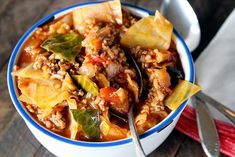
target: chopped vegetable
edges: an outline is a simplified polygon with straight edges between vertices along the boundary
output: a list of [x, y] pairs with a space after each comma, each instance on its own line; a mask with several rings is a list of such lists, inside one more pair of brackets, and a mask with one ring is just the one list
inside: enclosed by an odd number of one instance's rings
[[87, 77], [91, 78], [95, 76], [97, 71], [97, 67], [91, 63], [84, 62], [86, 63], [83, 63], [81, 67], [79, 69], [79, 74], [89, 76]]
[[44, 117], [48, 116], [52, 111], [54, 106], [60, 103], [69, 98], [69, 94], [68, 91], [64, 91], [60, 88], [56, 88], [56, 87], [59, 82], [55, 80], [46, 80], [26, 79], [21, 79], [21, 83], [17, 85], [21, 91], [22, 95], [24, 95], [18, 99], [24, 102], [38, 106], [42, 111]]
[[173, 28], [172, 24], [168, 21], [157, 11], [156, 12], [155, 17], [151, 16], [143, 18], [130, 27], [125, 33], [121, 39], [121, 44], [125, 46], [130, 48], [134, 47], [139, 46], [143, 48], [148, 48], [153, 49], [157, 48], [162, 50], [166, 50], [168, 49], [170, 45]]
[[128, 136], [128, 132], [130, 132], [125, 128], [123, 128], [115, 124], [110, 122], [110, 120], [109, 116], [108, 111], [105, 111], [100, 117], [101, 122], [100, 125], [100, 129], [102, 136], [102, 138], [106, 141], [118, 140], [119, 139], [126, 138]]
[[74, 75], [72, 76], [75, 81], [87, 92], [92, 94], [93, 96], [97, 96], [99, 93], [99, 89], [95, 82], [93, 82], [90, 78], [89, 80], [88, 76], [84, 75]]
[[99, 124], [99, 119], [98, 114], [99, 116], [98, 110], [94, 109], [79, 110], [73, 109], [71, 110], [74, 118], [79, 124], [84, 131], [89, 137], [90, 138], [95, 139], [99, 139], [100, 135]]
[[82, 42], [82, 46], [86, 48], [86, 53], [89, 54], [97, 54], [98, 50], [100, 50], [102, 47], [102, 39], [99, 35], [99, 29], [97, 28], [93, 28], [95, 29], [92, 29]]
[[100, 28], [96, 28], [98, 27], [92, 28], [92, 29], [82, 42], [82, 46], [85, 47], [86, 54], [98, 55], [98, 53], [102, 48], [102, 44], [105, 38], [109, 38], [110, 34], [113, 34], [114, 32], [115, 27], [106, 27], [108, 26]]
[[21, 94], [18, 99], [23, 102], [25, 102], [29, 104], [35, 104], [35, 101], [32, 100], [28, 97], [23, 94]]
[[67, 99], [67, 103], [68, 103], [70, 109], [77, 109], [77, 104], [76, 100], [70, 97], [71, 98]]
[[100, 91], [100, 95], [106, 100], [104, 101], [112, 102], [109, 105], [113, 110], [121, 114], [126, 114], [129, 110], [129, 104], [128, 95], [127, 91], [122, 88], [119, 88], [118, 90], [112, 87], [101, 88]]
[[79, 125], [78, 124], [75, 120], [72, 113], [71, 109], [77, 109], [77, 104], [75, 100], [73, 99], [69, 99], [67, 100], [69, 107], [69, 113], [70, 125], [69, 123], [70, 137], [71, 139], [75, 140], [76, 136], [77, 133], [79, 129]]
[[129, 90], [131, 90], [133, 93], [135, 97], [135, 101], [138, 102], [139, 96], [139, 91], [138, 86], [136, 82], [132, 80], [129, 74], [127, 74], [127, 76], [128, 86], [127, 86]]
[[104, 56], [94, 55], [95, 54], [91, 55], [90, 54], [86, 56], [87, 61], [92, 63], [93, 64], [99, 65], [102, 64], [107, 64], [111, 62], [108, 58], [109, 57]]
[[81, 7], [73, 11], [73, 18], [75, 29], [76, 29], [82, 34], [86, 33], [85, 32], [86, 27], [90, 24], [85, 21], [89, 21], [87, 20], [92, 19], [99, 22], [108, 22], [113, 23], [122, 24], [122, 14], [121, 5], [120, 1], [115, 1], [110, 1], [89, 6]]
[[182, 72], [175, 67], [167, 66], [167, 71], [170, 75], [172, 78], [177, 79], [183, 79], [184, 78]]
[[128, 94], [126, 90], [122, 88], [119, 88], [116, 92], [116, 93], [119, 97], [119, 98], [121, 101], [122, 105], [125, 105], [122, 103], [126, 103], [127, 101], [127, 104], [129, 100], [128, 99]]
[[72, 79], [68, 73], [67, 72], [63, 81], [62, 89], [67, 90], [74, 90], [78, 88], [74, 85], [74, 84]]
[[117, 125], [112, 123], [107, 119], [104, 119], [103, 117], [101, 118], [100, 131], [102, 132], [102, 136], [104, 140], [108, 141], [117, 140], [124, 138], [126, 138], [128, 135], [128, 130], [124, 128], [122, 128]]
[[96, 78], [98, 81], [100, 87], [110, 87], [110, 83], [108, 79], [106, 78], [104, 74], [100, 73], [98, 73], [96, 77]]
[[123, 114], [127, 114], [129, 110], [129, 100], [128, 93], [125, 89], [121, 88], [119, 88], [116, 92], [116, 93], [118, 96], [121, 102], [120, 104], [110, 104], [111, 109], [112, 108], [117, 112]]
[[172, 60], [172, 53], [169, 51], [164, 51], [166, 50], [162, 51], [155, 51], [157, 56], [156, 59], [157, 63], [167, 62], [168, 61]]
[[112, 87], [104, 87], [106, 88], [101, 88], [100, 91], [101, 98], [102, 97], [107, 101], [112, 102], [116, 104], [120, 104], [121, 102], [121, 101], [118, 95], [116, 94], [118, 93], [114, 93], [118, 90]]
[[121, 72], [122, 68], [123, 67], [119, 64], [115, 63], [112, 63], [108, 64], [108, 65], [106, 69], [107, 74], [108, 78], [113, 78], [114, 77]]
[[69, 33], [71, 34], [57, 34], [44, 41], [41, 46], [42, 48], [46, 49], [46, 50], [54, 53], [55, 54], [68, 61], [72, 61], [77, 55], [81, 49], [82, 48], [81, 44], [82, 38], [80, 35], [73, 33]]
[[149, 77], [149, 78], [153, 83], [154, 87], [158, 88], [160, 86], [162, 88], [168, 88], [171, 84], [170, 80], [170, 76], [167, 72], [167, 71], [166, 67], [164, 67], [160, 69], [151, 68], [147, 69], [147, 74]]
[[175, 67], [167, 66], [167, 72], [169, 73], [170, 77], [171, 85], [174, 86], [177, 84], [179, 79], [183, 79], [184, 77], [183, 73]]
[[13, 77], [14, 76], [17, 76], [23, 78], [41, 79], [41, 80], [49, 78], [50, 75], [45, 73], [41, 70], [37, 69], [39, 70], [34, 69], [33, 67], [33, 63], [30, 64], [26, 66], [27, 67], [22, 68], [19, 70], [12, 72]]
[[179, 80], [179, 82], [174, 89], [172, 94], [166, 98], [165, 103], [165, 104], [168, 108], [172, 110], [176, 110], [182, 103], [190, 97], [192, 96], [201, 90], [201, 87], [191, 83], [185, 80]]

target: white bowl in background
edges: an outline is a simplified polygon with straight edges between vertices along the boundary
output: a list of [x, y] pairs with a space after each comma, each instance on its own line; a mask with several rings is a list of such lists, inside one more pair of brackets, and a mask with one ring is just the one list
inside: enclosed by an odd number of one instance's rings
[[[30, 28], [20, 39], [14, 49], [10, 58], [7, 74], [8, 87], [11, 99], [14, 105], [18, 112], [24, 120], [29, 128], [33, 134], [41, 144], [51, 152], [57, 156], [62, 157], [75, 157], [79, 156], [92, 157], [96, 156], [109, 157], [124, 157], [126, 156], [131, 157], [135, 157], [135, 148], [132, 142], [131, 138], [108, 142], [93, 142], [77, 141], [69, 139], [59, 135], [52, 132], [40, 125], [37, 121], [32, 118], [28, 112], [17, 98], [18, 94], [16, 85], [15, 80], [11, 73], [16, 62], [18, 58], [21, 48], [24, 43], [37, 28], [52, 19], [57, 18], [77, 8], [95, 4], [100, 2], [89, 2], [75, 5], [62, 9], [47, 16], [39, 21]], [[146, 154], [150, 154], [154, 150], [166, 139], [171, 132], [175, 126], [183, 110], [187, 104], [187, 101], [184, 101], [177, 110], [173, 111], [162, 121], [158, 124], [141, 135], [140, 139]], [[185, 43], [178, 33], [174, 29], [174, 37], [176, 45], [182, 64], [183, 69], [185, 74], [185, 80], [192, 82], [194, 82], [194, 66], [192, 58], [190, 53]], [[135, 15], [142, 17], [152, 14], [152, 12], [142, 8], [128, 4], [123, 3], [124, 6]]]
[[188, 1], [189, 0], [162, 0], [162, 2], [159, 9], [164, 16], [170, 21], [171, 21], [174, 26], [183, 38], [188, 47], [190, 51], [191, 52], [197, 48], [200, 42], [201, 36], [201, 32], [200, 27], [196, 14]]

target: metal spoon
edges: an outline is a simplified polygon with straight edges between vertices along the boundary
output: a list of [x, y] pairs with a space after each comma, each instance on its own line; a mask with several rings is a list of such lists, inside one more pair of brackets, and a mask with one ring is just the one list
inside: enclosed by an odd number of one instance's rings
[[[134, 122], [133, 109], [135, 104], [131, 104], [128, 114], [128, 122], [130, 130], [132, 135], [132, 139], [135, 146], [136, 154], [137, 157], [146, 157], [146, 155], [140, 142], [140, 140], [134, 124]], [[135, 69], [136, 70], [138, 79], [139, 93], [138, 97], [140, 98], [142, 93], [143, 87], [143, 79], [141, 71], [138, 65], [134, 59], [129, 53], [125, 51], [125, 55], [126, 55], [128, 61]], [[136, 103], [138, 103], [137, 101]], [[138, 100], [139, 102], [139, 99]]]
[[[191, 97], [192, 103], [195, 108], [196, 112], [196, 117], [198, 129], [198, 131], [201, 142], [202, 147], [205, 153], [208, 157], [217, 157], [219, 156], [220, 142], [217, 129], [215, 125], [214, 119], [212, 117], [208, 108], [207, 108], [205, 100], [199, 97], [197, 97], [197, 93], [195, 96]], [[197, 77], [195, 77], [195, 82], [197, 82]]]
[[198, 128], [199, 135], [201, 142], [202, 147], [204, 151], [208, 157], [217, 157], [219, 156], [219, 152], [220, 144], [218, 133], [213, 119], [211, 116], [209, 111], [204, 100], [194, 96], [190, 98], [191, 99], [196, 111], [197, 124]]

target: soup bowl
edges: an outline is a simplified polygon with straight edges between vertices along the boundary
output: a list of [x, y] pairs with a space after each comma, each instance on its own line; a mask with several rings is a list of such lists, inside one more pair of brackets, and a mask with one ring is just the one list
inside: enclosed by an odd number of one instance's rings
[[[26, 124], [32, 133], [40, 143], [52, 153], [60, 157], [66, 156], [67, 157], [83, 156], [90, 157], [98, 156], [107, 157], [122, 157], [126, 156], [131, 157], [137, 156], [135, 154], [135, 148], [131, 138], [132, 137], [115, 141], [105, 142], [95, 142], [77, 141], [69, 139], [54, 133], [40, 125], [37, 121], [33, 119], [29, 113], [17, 98], [19, 94], [16, 86], [15, 79], [11, 74], [13, 67], [17, 61], [19, 56], [20, 50], [24, 43], [37, 28], [51, 20], [55, 19], [77, 8], [95, 4], [99, 2], [91, 2], [87, 3], [79, 4], [62, 9], [47, 16], [39, 21], [30, 28], [20, 39], [14, 49], [10, 58], [7, 74], [8, 87], [11, 99], [14, 105], [18, 112], [24, 120]], [[140, 136], [140, 140], [146, 154], [150, 154], [154, 150], [165, 140], [174, 128], [183, 110], [187, 104], [187, 100], [177, 108], [177, 109], [173, 111], [163, 120], [160, 123], [148, 130]], [[194, 82], [194, 66], [192, 58], [190, 53], [184, 41], [178, 33], [174, 29], [173, 37], [182, 65], [185, 75], [185, 80], [192, 82]], [[153, 13], [145, 9], [135, 6], [128, 4], [123, 3], [122, 5], [126, 7], [132, 14], [139, 17], [143, 17], [148, 16]]]

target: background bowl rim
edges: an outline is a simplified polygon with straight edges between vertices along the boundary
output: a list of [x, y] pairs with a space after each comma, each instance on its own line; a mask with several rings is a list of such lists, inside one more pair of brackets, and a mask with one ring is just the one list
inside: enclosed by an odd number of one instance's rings
[[[13, 78], [11, 74], [14, 65], [18, 54], [20, 49], [22, 45], [25, 41], [31, 34], [36, 28], [52, 19], [55, 15], [70, 9], [74, 9], [78, 7], [100, 3], [103, 1], [93, 2], [80, 3], [63, 8], [56, 11], [46, 16], [38, 21], [23, 34], [17, 43], [11, 54], [8, 66], [7, 73], [7, 78], [8, 90], [12, 101], [15, 107], [23, 119], [32, 125], [38, 130], [44, 134], [48, 136], [61, 142], [78, 146], [91, 147], [111, 147], [118, 146], [126, 144], [130, 144], [132, 140], [130, 137], [123, 139], [114, 141], [104, 142], [92, 142], [72, 140], [57, 134], [47, 129], [42, 126], [27, 113], [17, 98], [16, 92], [15, 90]], [[187, 104], [187, 100], [183, 103], [174, 111], [158, 124], [153, 127], [141, 135], [140, 136], [141, 140], [152, 135], [157, 132], [158, 133], [163, 130], [172, 123], [179, 113], [180, 114]], [[190, 52], [184, 41], [177, 31], [174, 28], [174, 34], [182, 45], [186, 53], [188, 59], [189, 65], [189, 81], [193, 83], [194, 81], [194, 77], [195, 73], [193, 60]], [[122, 5], [126, 6], [135, 10], [151, 15], [155, 14], [153, 12], [138, 6], [126, 3], [122, 3]]]

